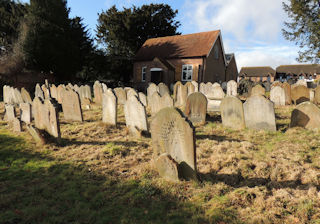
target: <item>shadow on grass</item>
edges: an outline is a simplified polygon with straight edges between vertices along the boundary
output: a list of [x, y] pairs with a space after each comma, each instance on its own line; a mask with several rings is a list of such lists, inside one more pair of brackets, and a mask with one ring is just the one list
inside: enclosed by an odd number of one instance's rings
[[[211, 219], [205, 216], [205, 212], [200, 205], [195, 205], [178, 198], [178, 196], [169, 194], [165, 192], [151, 183], [152, 175], [145, 175], [139, 180], [120, 180], [114, 177], [98, 175], [91, 171], [85, 166], [75, 166], [69, 163], [64, 163], [54, 159], [47, 154], [35, 153], [27, 149], [31, 147], [21, 138], [0, 134], [0, 223], [210, 223]], [[225, 216], [223, 210], [212, 218], [222, 222], [228, 219], [228, 223], [239, 223], [236, 217], [231, 220]]]
[[211, 134], [213, 135], [198, 134], [197, 136], [196, 134], [196, 139], [199, 140], [206, 140], [204, 139], [219, 141], [219, 142], [222, 141], [228, 141], [241, 142], [241, 140], [237, 139], [230, 138], [226, 136], [221, 136], [215, 135]]
[[[266, 186], [268, 190], [277, 189], [282, 189], [286, 188], [297, 189], [305, 190], [310, 188], [310, 184], [303, 184], [298, 180], [283, 181], [277, 182], [279, 181], [273, 181], [269, 178], [245, 178], [240, 174], [242, 173], [226, 174], [204, 173], [199, 173], [199, 177], [202, 181], [206, 181], [211, 182], [214, 184], [221, 182], [222, 182], [234, 188], [249, 187], [251, 188], [259, 186]], [[319, 190], [320, 190], [320, 186], [314, 186]]]

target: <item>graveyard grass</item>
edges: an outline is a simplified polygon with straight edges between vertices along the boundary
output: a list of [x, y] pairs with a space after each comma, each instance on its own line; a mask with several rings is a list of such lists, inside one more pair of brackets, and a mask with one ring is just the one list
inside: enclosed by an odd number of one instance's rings
[[[320, 223], [320, 135], [319, 131], [310, 131], [300, 128], [289, 129], [290, 115], [294, 107], [276, 108], [278, 132], [254, 131], [250, 130], [236, 131], [222, 127], [219, 114], [209, 114], [206, 126], [196, 128], [197, 163], [200, 182], [182, 181], [178, 183], [169, 182], [159, 177], [152, 164], [152, 149], [151, 140], [148, 136], [138, 140], [130, 137], [125, 127], [124, 117], [121, 107], [119, 117], [120, 123], [117, 127], [104, 125], [101, 121], [101, 107], [84, 111], [84, 122], [66, 122], [60, 112], [62, 140], [60, 144], [53, 143], [43, 146], [37, 145], [27, 133], [15, 134], [8, 129], [6, 122], [0, 122], [0, 223], [221, 223]], [[0, 117], [3, 117], [3, 104], [0, 104]]]

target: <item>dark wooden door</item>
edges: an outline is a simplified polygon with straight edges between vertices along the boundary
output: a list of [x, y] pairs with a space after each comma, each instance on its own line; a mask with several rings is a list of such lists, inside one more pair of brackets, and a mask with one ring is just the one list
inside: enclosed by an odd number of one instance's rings
[[158, 83], [162, 82], [162, 71], [152, 71], [151, 74], [151, 82], [155, 83], [156, 84], [160, 84]]

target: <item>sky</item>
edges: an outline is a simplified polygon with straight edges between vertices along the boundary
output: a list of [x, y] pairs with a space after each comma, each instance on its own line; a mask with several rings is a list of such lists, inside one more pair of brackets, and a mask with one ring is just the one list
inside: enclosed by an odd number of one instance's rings
[[[79, 16], [83, 18], [83, 22], [88, 26], [92, 35], [94, 36], [99, 12], [105, 11], [113, 5], [120, 9], [134, 5], [139, 6], [152, 3], [164, 3], [170, 5], [174, 10], [178, 9], [178, 14], [176, 20], [180, 21], [181, 25], [177, 30], [183, 34], [187, 34], [221, 29], [224, 48], [226, 53], [235, 53], [236, 60], [239, 70], [245, 66], [270, 66], [274, 68], [283, 64], [296, 64], [298, 55], [299, 48], [295, 44], [284, 39], [282, 35], [283, 22], [288, 20], [285, 13], [282, 8], [282, 0], [161, 0], [163, 1], [155, 0], [68, 0], [68, 6], [71, 10], [70, 17]], [[29, 0], [23, 0], [25, 3]]]

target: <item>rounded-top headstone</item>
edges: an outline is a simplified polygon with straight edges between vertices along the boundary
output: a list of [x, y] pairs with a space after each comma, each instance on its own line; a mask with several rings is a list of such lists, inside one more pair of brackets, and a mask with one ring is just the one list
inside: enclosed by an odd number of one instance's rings
[[233, 80], [231, 80], [227, 82], [227, 95], [231, 96], [235, 96], [239, 95], [237, 93], [237, 82]]
[[265, 96], [265, 88], [260, 85], [258, 85], [254, 86], [251, 90], [251, 96], [258, 95]]
[[220, 107], [222, 122], [223, 126], [236, 130], [244, 129], [245, 127], [245, 123], [243, 105], [241, 101], [241, 100], [234, 96], [226, 96], [222, 101], [220, 105]]
[[320, 109], [314, 104], [310, 102], [304, 102], [300, 104], [292, 111], [291, 118], [290, 128], [291, 127], [303, 127], [307, 129], [319, 129], [320, 127]]
[[208, 105], [207, 99], [205, 95], [199, 92], [195, 92], [195, 93], [190, 94], [187, 99], [185, 110], [185, 116], [187, 116], [190, 121], [194, 124], [198, 124], [202, 125], [206, 123], [207, 103]]
[[163, 83], [159, 83], [158, 85], [159, 91], [160, 96], [162, 96], [166, 93], [168, 93], [170, 96], [170, 92], [169, 89], [167, 85]]
[[285, 94], [285, 90], [280, 86], [276, 86], [272, 88], [270, 92], [270, 100], [277, 106], [284, 106], [285, 104], [285, 99], [286, 101]]
[[303, 102], [310, 101], [310, 94], [309, 90], [306, 86], [302, 85], [300, 85], [293, 87], [291, 90], [291, 97], [295, 104], [299, 104]]

